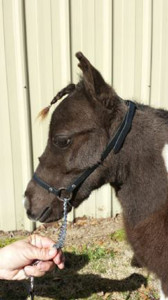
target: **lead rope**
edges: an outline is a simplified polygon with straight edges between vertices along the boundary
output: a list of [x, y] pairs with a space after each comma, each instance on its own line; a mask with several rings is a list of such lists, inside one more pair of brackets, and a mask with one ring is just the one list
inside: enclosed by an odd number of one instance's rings
[[[63, 201], [63, 221], [60, 230], [57, 243], [56, 243], [52, 246], [57, 249], [59, 249], [63, 248], [66, 236], [67, 226], [67, 206], [69, 199], [64, 198], [62, 201]], [[30, 291], [29, 289], [30, 299], [33, 300], [34, 300], [34, 278], [32, 275], [30, 278]], [[39, 261], [36, 261], [33, 265], [39, 264], [38, 263]]]

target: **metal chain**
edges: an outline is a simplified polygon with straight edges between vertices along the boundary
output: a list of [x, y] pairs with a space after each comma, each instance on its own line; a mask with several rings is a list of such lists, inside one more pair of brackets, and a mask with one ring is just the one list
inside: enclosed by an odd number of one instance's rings
[[34, 300], [34, 278], [32, 275], [30, 278], [30, 293], [29, 291], [30, 295], [30, 299], [33, 300]]
[[55, 247], [57, 249], [63, 248], [66, 236], [67, 226], [67, 205], [69, 200], [65, 198], [64, 197], [63, 208], [63, 222], [60, 229], [58, 240], [58, 242], [52, 246]]
[[[67, 226], [67, 206], [69, 199], [64, 198], [63, 201], [63, 221], [60, 230], [58, 238], [58, 242], [53, 245], [56, 249], [60, 249], [63, 248], [66, 236]], [[29, 289], [30, 299], [33, 300], [34, 300], [34, 278], [32, 275], [30, 278], [30, 291]], [[38, 264], [39, 261], [37, 261], [33, 265]]]

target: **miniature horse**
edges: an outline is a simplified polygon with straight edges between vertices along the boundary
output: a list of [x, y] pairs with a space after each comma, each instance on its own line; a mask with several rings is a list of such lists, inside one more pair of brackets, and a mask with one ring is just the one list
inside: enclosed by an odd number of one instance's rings
[[130, 127], [117, 153], [112, 150], [102, 159], [102, 154], [120, 126], [128, 112], [128, 103], [119, 97], [116, 93], [103, 79], [100, 73], [94, 68], [83, 54], [79, 51], [76, 55], [79, 61], [79, 66], [83, 72], [83, 76], [77, 85], [71, 84], [59, 92], [52, 101], [49, 107], [42, 112], [43, 116], [49, 110], [50, 106], [65, 95], [68, 95], [57, 107], [53, 113], [50, 124], [48, 141], [45, 151], [39, 159], [39, 164], [36, 170], [36, 175], [43, 184], [47, 183], [50, 188], [48, 192], [44, 186], [32, 178], [27, 187], [25, 194], [25, 207], [29, 218], [36, 221], [49, 222], [61, 219], [63, 212], [63, 206], [58, 193], [53, 193], [50, 187], [68, 187], [72, 183], [90, 168], [97, 165], [87, 178], [83, 179], [73, 191], [68, 209], [70, 212], [71, 206], [76, 207], [92, 193], [90, 192], [108, 182], [114, 187], [117, 196], [122, 206], [127, 237], [139, 263], [150, 271], [154, 272], [161, 281], [161, 299], [168, 299], [168, 112], [160, 109], [154, 109], [145, 105], [136, 104], [136, 110], [132, 118]]

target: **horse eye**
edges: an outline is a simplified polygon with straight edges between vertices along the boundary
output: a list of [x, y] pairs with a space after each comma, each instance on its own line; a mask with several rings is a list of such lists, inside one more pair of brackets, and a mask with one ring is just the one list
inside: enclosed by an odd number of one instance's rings
[[57, 136], [52, 139], [54, 146], [56, 146], [61, 148], [65, 148], [71, 144], [71, 139], [70, 137], [62, 136]]

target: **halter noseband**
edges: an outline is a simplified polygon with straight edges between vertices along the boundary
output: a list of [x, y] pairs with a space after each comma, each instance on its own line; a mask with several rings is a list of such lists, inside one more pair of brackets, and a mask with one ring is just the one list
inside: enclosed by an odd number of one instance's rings
[[100, 161], [99, 161], [95, 164], [84, 171], [79, 177], [75, 179], [73, 183], [68, 186], [67, 188], [61, 187], [63, 188], [56, 188], [51, 186], [40, 178], [38, 176], [35, 172], [33, 176], [34, 181], [49, 192], [50, 193], [54, 193], [52, 194], [56, 195], [59, 200], [63, 201], [66, 199], [68, 202], [72, 199], [73, 193], [87, 178], [89, 176], [99, 167], [111, 151], [113, 150], [113, 153], [116, 154], [119, 152], [124, 142], [126, 137], [130, 130], [132, 125], [132, 121], [135, 113], [136, 107], [135, 103], [131, 101], [126, 101], [126, 102], [128, 106], [128, 110], [121, 124], [113, 138], [108, 144], [106, 148], [102, 153]]

